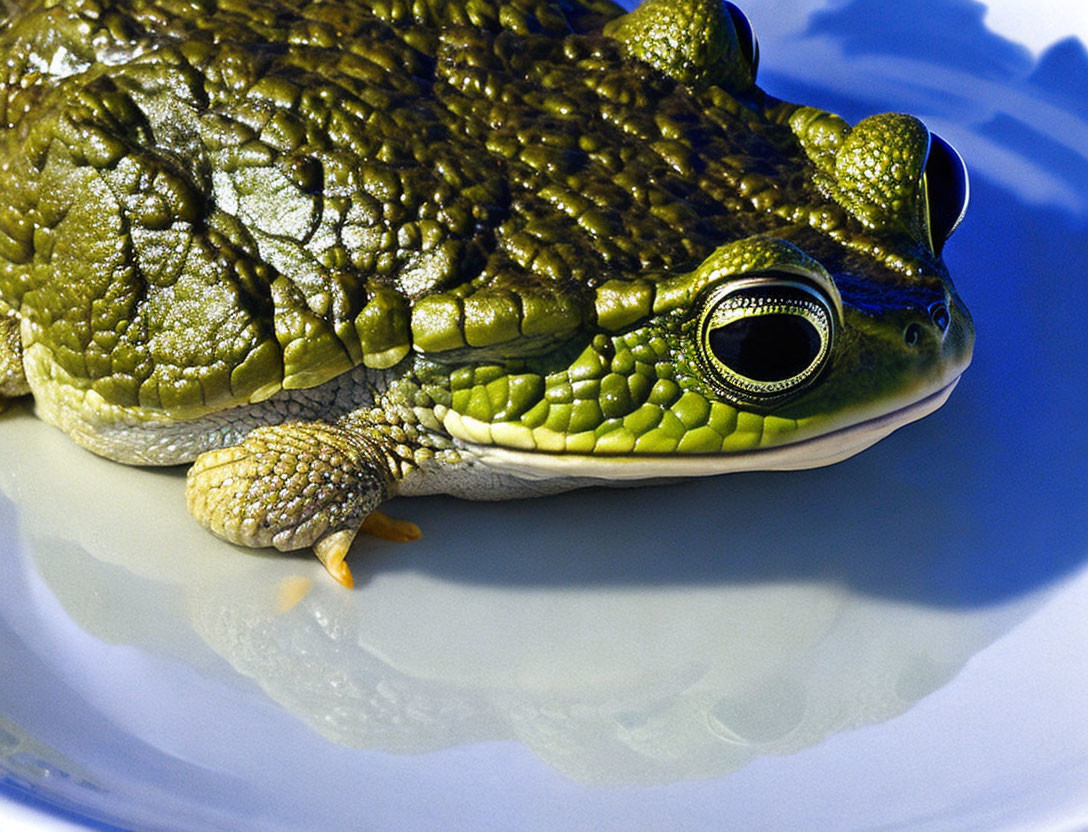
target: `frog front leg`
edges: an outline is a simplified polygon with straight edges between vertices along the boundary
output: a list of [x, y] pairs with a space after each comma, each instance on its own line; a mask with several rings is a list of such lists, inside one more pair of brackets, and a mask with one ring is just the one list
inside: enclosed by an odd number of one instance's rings
[[358, 418], [350, 416], [336, 422], [293, 422], [256, 428], [240, 444], [201, 454], [190, 468], [187, 480], [187, 504], [192, 515], [212, 532], [233, 543], [255, 547], [273, 546], [283, 551], [312, 547], [331, 575], [340, 583], [352, 587], [353, 577], [344, 559], [358, 531], [365, 531], [387, 539], [406, 541], [421, 536], [415, 524], [392, 520], [374, 509], [394, 493], [400, 467], [392, 442]]
[[30, 390], [23, 368], [23, 354], [19, 318], [0, 302], [0, 413], [4, 410], [10, 400], [27, 394]]

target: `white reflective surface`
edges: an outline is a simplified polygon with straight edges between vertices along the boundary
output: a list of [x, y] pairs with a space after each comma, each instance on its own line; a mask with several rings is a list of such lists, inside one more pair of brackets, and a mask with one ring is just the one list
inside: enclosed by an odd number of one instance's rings
[[945, 256], [979, 330], [976, 358], [946, 408], [842, 465], [810, 472], [741, 475], [654, 489], [582, 492], [522, 503], [482, 505], [437, 498], [398, 502], [390, 511], [421, 523], [426, 538], [406, 548], [370, 540], [352, 556], [360, 590], [332, 587], [316, 561], [243, 552], [203, 534], [185, 513], [180, 472], [127, 469], [95, 458], [19, 409], [0, 418], [0, 775], [9, 790], [131, 829], [561, 828], [1076, 828], [1088, 821], [1088, 617], [1087, 446], [1080, 426], [1088, 393], [1088, 339], [1081, 315], [1088, 301], [1088, 126], [1084, 117], [1088, 66], [1073, 48], [1042, 59], [986, 31], [981, 6], [959, 0], [924, 0], [897, 17], [884, 2], [856, 0], [806, 22], [814, 3], [782, 1], [746, 7], [762, 44], [762, 85], [774, 94], [835, 110], [853, 120], [882, 109], [915, 112], [959, 149], [972, 168], [974, 203]]

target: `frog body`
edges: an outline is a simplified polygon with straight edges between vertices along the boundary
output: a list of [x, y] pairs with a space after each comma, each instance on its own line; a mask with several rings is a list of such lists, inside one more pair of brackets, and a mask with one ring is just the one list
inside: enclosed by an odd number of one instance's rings
[[343, 556], [360, 528], [403, 538], [415, 530], [382, 521], [375, 507], [393, 495], [441, 492], [489, 498], [545, 493], [590, 484], [826, 464], [852, 454], [943, 402], [970, 359], [974, 329], [939, 256], [966, 203], [966, 172], [956, 152], [912, 116], [882, 113], [852, 126], [833, 114], [776, 100], [755, 85], [759, 49], [744, 16], [732, 4], [706, 0], [649, 0], [629, 14], [606, 0], [456, 0], [204, 1], [197, 5], [139, 0], [25, 2], [0, 28], [7, 73], [0, 86], [0, 398], [33, 393], [37, 412], [92, 451], [126, 463], [189, 463], [189, 510], [212, 531], [239, 544], [314, 549], [335, 577], [351, 580]]

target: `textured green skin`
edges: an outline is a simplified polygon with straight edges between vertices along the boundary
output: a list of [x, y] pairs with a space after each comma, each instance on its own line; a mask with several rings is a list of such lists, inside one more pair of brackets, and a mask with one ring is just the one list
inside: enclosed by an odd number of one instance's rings
[[[359, 452], [313, 450], [359, 471], [373, 497], [349, 512], [328, 510], [310, 535], [237, 533], [231, 539], [290, 547], [359, 520], [435, 447], [453, 452], [449, 436], [531, 450], [607, 454], [721, 453], [782, 444], [844, 426], [857, 414], [921, 389], [971, 352], [972, 326], [928, 237], [922, 172], [929, 134], [910, 116], [877, 115], [852, 128], [835, 115], [774, 100], [755, 85], [726, 12], [710, 0], [650, 0], [628, 16], [607, 1], [365, 0], [308, 5], [270, 0], [206, 0], [197, 16], [188, 2], [65, 0], [49, 7], [29, 1], [0, 29], [0, 49], [9, 66], [0, 84], [0, 307], [23, 320], [21, 346], [6, 321], [0, 396], [24, 392], [17, 352], [43, 380], [35, 393], [75, 400], [85, 420], [189, 420], [327, 381], [361, 364], [386, 373], [372, 418], [356, 414], [337, 428]], [[704, 293], [723, 279], [793, 265], [838, 286], [842, 317], [829, 368], [815, 386], [771, 408], [731, 401], [704, 369], [694, 323]], [[256, 486], [233, 499], [255, 504], [274, 464], [242, 462]], [[276, 430], [250, 440], [242, 457], [280, 454]], [[953, 324], [947, 337], [929, 319], [933, 303], [947, 304]], [[308, 456], [301, 428], [291, 454]], [[921, 334], [908, 344], [902, 335], [912, 323]]]

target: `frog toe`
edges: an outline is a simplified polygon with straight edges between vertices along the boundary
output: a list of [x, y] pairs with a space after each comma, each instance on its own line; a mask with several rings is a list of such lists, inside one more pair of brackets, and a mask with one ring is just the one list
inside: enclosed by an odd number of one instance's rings
[[346, 557], [357, 534], [355, 530], [343, 529], [325, 536], [314, 543], [313, 549], [317, 557], [325, 567], [331, 577], [346, 588], [354, 588], [354, 577], [346, 561]]
[[378, 538], [394, 542], [410, 542], [422, 538], [422, 533], [418, 525], [412, 522], [394, 518], [382, 512], [374, 510], [364, 520], [361, 530]]
[[417, 524], [393, 518], [375, 509], [367, 515], [358, 529], [341, 529], [328, 534], [316, 541], [313, 545], [314, 552], [332, 578], [345, 587], [350, 588], [354, 587], [354, 577], [346, 562], [346, 557], [359, 531], [393, 542], [408, 542], [419, 539], [422, 535]]
[[2, 302], [0, 302], [0, 413], [4, 410], [10, 400], [28, 394], [30, 390], [23, 368], [23, 358], [19, 319], [13, 313], [5, 311]]

